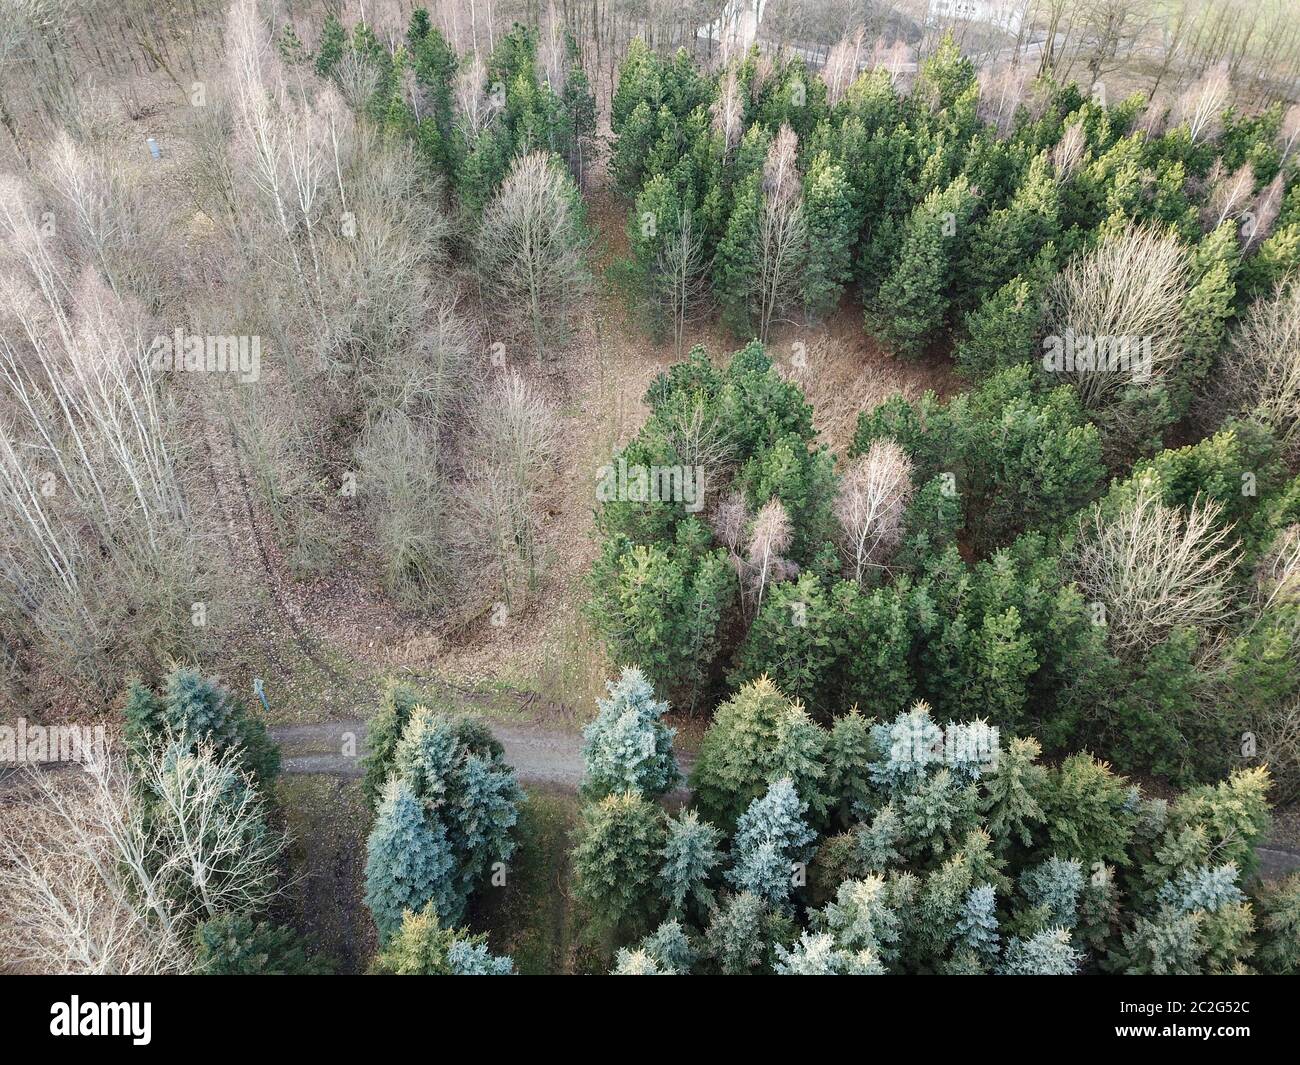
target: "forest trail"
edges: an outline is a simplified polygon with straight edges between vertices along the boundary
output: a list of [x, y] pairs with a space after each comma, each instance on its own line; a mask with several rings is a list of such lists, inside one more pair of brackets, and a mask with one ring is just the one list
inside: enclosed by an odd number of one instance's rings
[[[318, 773], [335, 776], [360, 777], [363, 772], [361, 759], [365, 752], [366, 722], [358, 720], [286, 726], [272, 729], [270, 734], [282, 748], [282, 768], [285, 773]], [[489, 720], [484, 722], [504, 747], [506, 759], [521, 781], [553, 785], [576, 789], [583, 775], [580, 734], [525, 725], [507, 724]]]
[[[576, 790], [584, 774], [581, 732], [485, 718], [480, 718], [503, 746], [506, 760], [514, 769], [521, 782]], [[271, 736], [281, 747], [283, 772], [290, 774], [320, 774], [345, 777], [360, 777], [363, 773], [361, 759], [365, 752], [366, 721], [342, 720], [330, 722], [284, 726], [271, 729]], [[683, 773], [689, 773], [694, 760], [679, 751], [678, 760]]]

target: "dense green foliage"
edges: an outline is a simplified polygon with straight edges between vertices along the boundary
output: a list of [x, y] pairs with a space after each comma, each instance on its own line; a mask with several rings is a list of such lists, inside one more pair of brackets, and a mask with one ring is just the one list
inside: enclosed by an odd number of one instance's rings
[[[1300, 751], [1293, 725], [1299, 673], [1293, 557], [1300, 491], [1287, 443], [1215, 401], [1239, 315], [1300, 263], [1300, 196], [1277, 142], [1280, 111], [1246, 117], [1230, 108], [1210, 138], [1145, 119], [1140, 96], [1107, 105], [1072, 87], [1041, 83], [1001, 111], [950, 37], [925, 59], [908, 94], [879, 68], [833, 94], [796, 59], [770, 61], [753, 50], [711, 74], [636, 43], [624, 63], [614, 97], [614, 177], [632, 208], [626, 278], [640, 304], [657, 309], [657, 272], [683, 226], [696, 236], [721, 318], [740, 338], [769, 334], [754, 293], [793, 270], [799, 295], [777, 313], [825, 316], [856, 286], [867, 329], [908, 359], [949, 350], [972, 389], [950, 398], [895, 396], [862, 413], [842, 462], [819, 446], [806, 400], [753, 343], [717, 367], [699, 349], [652, 383], [647, 423], [619, 455], [630, 465], [706, 468], [705, 506], [642, 496], [605, 502], [597, 518], [605, 544], [592, 573], [591, 618], [619, 666], [639, 666], [658, 692], [684, 709], [714, 708], [691, 779], [695, 809], [667, 823], [642, 802], [634, 818], [647, 840], [666, 823], [666, 898], [648, 912], [646, 890], [616, 908], [627, 945], [615, 958], [616, 973], [1178, 972], [1291, 971], [1296, 883], [1245, 895], [1268, 804], [1300, 786]], [[1117, 768], [1190, 786], [1174, 801], [1153, 800], [1083, 749], [1103, 754]], [[1252, 183], [1234, 211], [1218, 211], [1224, 182], [1249, 160]], [[1142, 305], [1124, 303], [1147, 272], [1165, 287]], [[854, 539], [883, 547], [867, 568], [848, 564]], [[1121, 340], [1150, 363], [1097, 362]], [[801, 848], [814, 832], [821, 845], [803, 886]], [[773, 258], [771, 233], [795, 233], [788, 256]], [[650, 846], [639, 847], [636, 882], [652, 877]], [[890, 512], [867, 508], [900, 481]], [[798, 180], [782, 172], [793, 139]], [[1249, 232], [1260, 203], [1270, 231]], [[779, 227], [792, 196], [799, 225]]]
[[138, 682], [130, 684], [124, 696], [125, 736], [128, 748], [136, 753], [160, 744], [178, 744], [192, 749], [201, 742], [211, 744], [218, 754], [230, 748], [239, 751], [242, 764], [263, 790], [270, 785], [279, 771], [280, 759], [278, 747], [270, 740], [265, 723], [260, 716], [252, 713], [224, 687], [191, 668], [176, 666], [164, 679], [161, 692], [156, 692]]
[[377, 805], [392, 769], [397, 746], [414, 710], [419, 706], [438, 707], [438, 702], [420, 693], [410, 685], [390, 680], [384, 687], [379, 707], [367, 722], [366, 737], [366, 752], [362, 759], [363, 773], [363, 792], [373, 808]]
[[615, 792], [636, 791], [655, 798], [670, 790], [680, 777], [672, 750], [674, 730], [663, 725], [660, 720], [668, 705], [654, 699], [653, 689], [639, 669], [628, 668], [617, 681], [608, 683], [609, 698], [598, 702], [598, 715], [584, 730], [583, 755], [586, 769], [581, 791], [585, 797], [598, 799]]
[[293, 929], [252, 918], [246, 915], [226, 915], [203, 923], [196, 930], [196, 970], [205, 975], [327, 975], [330, 971], [330, 965], [322, 959], [309, 957], [299, 936]]
[[379, 975], [511, 975], [514, 969], [511, 958], [494, 956], [488, 952], [486, 937], [440, 926], [434, 906], [431, 901], [418, 913], [408, 910], [403, 914], [400, 926], [385, 947], [374, 959], [370, 972]]
[[770, 780], [782, 776], [789, 777], [804, 800], [820, 811], [826, 804], [820, 784], [824, 773], [825, 737], [800, 705], [790, 702], [765, 676], [739, 690], [736, 695], [718, 708], [702, 744], [691, 779], [697, 806], [706, 818], [729, 830], [747, 808], [765, 794]]
[[[511, 769], [503, 762], [501, 746], [480, 723], [418, 705], [411, 708], [391, 757], [390, 768], [367, 845], [366, 898], [384, 942], [399, 930], [406, 911], [421, 912], [431, 903], [439, 918], [452, 927], [461, 921], [472, 893], [509, 859], [516, 845], [511, 835], [523, 797]], [[405, 702], [390, 690], [385, 702], [396, 706]]]
[[[593, 571], [590, 615], [617, 662], [640, 666], [659, 692], [685, 708], [711, 704], [725, 688], [767, 676], [819, 720], [829, 720], [852, 709], [887, 717], [923, 697], [943, 720], [978, 714], [1007, 729], [1035, 733], [1053, 753], [1089, 745], [1127, 771], [1153, 771], [1177, 780], [1214, 779], [1240, 763], [1242, 733], [1252, 733], [1271, 749], [1247, 755], [1271, 763], [1280, 786], [1291, 787], [1300, 765], [1282, 737], [1281, 710], [1296, 693], [1294, 606], [1249, 568], [1284, 539], [1299, 515], [1300, 484], [1289, 476], [1274, 438], [1253, 422], [1232, 422], [1198, 444], [1159, 453], [1107, 487], [1099, 436], [1067, 384], [1044, 389], [1026, 365], [1008, 367], [954, 400], [891, 398], [860, 417], [853, 452], [863, 455], [878, 441], [897, 442], [911, 463], [912, 494], [901, 519], [900, 541], [882, 577], [861, 584], [847, 577], [832, 542], [840, 535], [834, 505], [845, 489], [831, 456], [814, 444], [809, 407], [797, 387], [781, 377], [755, 344], [719, 370], [699, 351], [657, 378], [646, 395], [652, 415], [621, 455], [629, 464], [675, 466], [709, 454], [712, 506], [699, 515], [675, 500], [608, 501], [598, 517], [607, 540]], [[1144, 493], [1177, 515], [1212, 504], [1237, 568], [1218, 567], [1231, 606], [1210, 622], [1173, 616], [1138, 647], [1121, 641], [1112, 613], [1127, 605], [1085, 579], [1079, 557], [1099, 523], [1114, 522]], [[754, 554], [761, 508], [776, 499], [790, 518], [790, 536], [756, 589]], [[710, 816], [729, 826], [764, 783], [730, 779], [698, 782]], [[717, 709], [719, 723], [732, 721], [732, 702]], [[704, 427], [689, 436], [682, 424]]]
[[611, 929], [623, 931], [639, 928], [660, 903], [655, 879], [665, 842], [664, 812], [660, 807], [635, 791], [610, 795], [585, 807], [579, 839], [573, 855], [577, 894], [595, 910]]
[[[423, 8], [414, 10], [404, 43], [390, 52], [363, 21], [349, 33], [333, 14], [328, 17], [312, 63], [318, 76], [342, 78], [345, 58], [353, 57], [372, 73], [375, 87], [361, 107], [387, 132], [412, 139], [432, 173], [444, 177], [465, 209], [476, 216], [493, 195], [516, 157], [536, 149], [551, 152], [565, 163], [581, 186], [595, 128], [595, 103], [571, 37], [565, 35], [556, 67], [544, 70], [538, 31], [518, 25], [500, 39], [484, 65], [471, 57], [459, 58]], [[473, 110], [454, 106], [459, 78], [468, 78]], [[408, 77], [414, 79], [414, 95], [405, 88]]]
[[[812, 412], [798, 387], [783, 380], [758, 344], [738, 352], [725, 371], [716, 370], [701, 349], [656, 379], [646, 395], [653, 412], [643, 429], [618, 457], [629, 465], [699, 468], [710, 492], [722, 490], [731, 480], [751, 511], [778, 497], [796, 520], [797, 535], [791, 547], [792, 561], [808, 565], [827, 544], [833, 474], [827, 453], [808, 449], [813, 437]], [[589, 611], [618, 662], [639, 665], [654, 685], [681, 706], [696, 706], [719, 680], [728, 634], [740, 604], [740, 592], [727, 546], [718, 544], [687, 499], [645, 502], [614, 500], [604, 505], [599, 520], [607, 539], [592, 576], [594, 597]]]
[[[1217, 784], [1194, 787], [1169, 800], [1154, 798], [1086, 753], [1043, 765], [1035, 739], [1006, 737], [980, 719], [942, 726], [923, 702], [882, 724], [858, 718], [854, 775], [837, 770], [836, 736], [805, 718], [788, 719], [812, 734], [799, 746], [808, 754], [799, 779], [791, 774], [786, 728], [737, 735], [736, 711], [711, 726], [695, 773], [701, 782], [715, 778], [723, 758], [733, 778], [768, 782], [738, 820], [723, 860], [709, 859], [696, 879], [717, 901], [688, 914], [641, 891], [613, 970], [619, 974], [746, 973], [812, 974], [897, 973], [1009, 974], [1289, 972], [1295, 966], [1296, 879], [1245, 893], [1259, 844], [1269, 825], [1268, 772], [1261, 768], [1241, 770]], [[607, 891], [590, 896], [600, 914], [627, 916], [628, 898], [613, 891], [614, 884], [645, 883], [654, 865], [662, 813], [630, 795], [596, 817], [601, 825], [635, 827], [637, 845], [627, 853], [610, 848], [598, 867], [611, 872]], [[743, 707], [790, 705], [764, 680], [739, 690], [734, 701]], [[814, 794], [825, 810], [845, 810], [843, 820], [809, 811]], [[710, 792], [701, 790], [697, 805], [705, 811]], [[814, 839], [817, 854], [804, 866]]]
[[804, 313], [814, 318], [834, 308], [849, 283], [860, 286], [867, 326], [905, 355], [918, 355], [946, 338], [968, 346], [962, 367], [975, 373], [1032, 357], [1038, 337], [1034, 308], [1044, 283], [1064, 261], [1129, 223], [1155, 225], [1177, 234], [1187, 250], [1193, 285], [1184, 314], [1186, 356], [1165, 421], [1185, 408], [1241, 298], [1264, 293], [1297, 264], [1300, 226], [1293, 202], [1246, 254], [1235, 226], [1225, 222], [1202, 232], [1200, 208], [1219, 178], [1251, 161], [1255, 203], [1278, 172], [1278, 113], [1246, 118], [1228, 109], [1218, 143], [1193, 143], [1184, 124], [1156, 132], [1138, 125], [1147, 101], [1135, 96], [1106, 106], [1072, 85], [1034, 84], [1018, 99], [998, 99], [978, 83], [975, 69], [949, 36], [924, 61], [916, 84], [906, 94], [882, 67], [865, 72], [832, 104], [826, 85], [797, 57], [773, 61], [753, 50], [712, 73], [699, 69], [684, 51], [665, 58], [634, 40], [619, 72], [612, 115], [615, 182], [631, 203], [629, 276], [640, 303], [655, 307], [659, 255], [685, 221], [697, 237], [724, 320], [744, 339], [758, 327], [751, 300], [757, 276], [772, 259], [759, 230], [773, 191], [764, 171], [769, 150], [784, 127], [798, 139], [799, 248], [792, 260]]

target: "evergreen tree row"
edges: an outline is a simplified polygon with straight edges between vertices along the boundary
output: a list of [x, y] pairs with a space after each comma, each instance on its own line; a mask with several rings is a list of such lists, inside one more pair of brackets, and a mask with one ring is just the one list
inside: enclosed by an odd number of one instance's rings
[[[1044, 766], [1036, 740], [1007, 736], [980, 719], [940, 726], [924, 702], [880, 723], [854, 710], [825, 730], [765, 677], [744, 686], [720, 708], [703, 741], [691, 780], [693, 805], [670, 817], [655, 800], [665, 786], [663, 772], [625, 777], [627, 787], [588, 804], [574, 858], [578, 892], [616, 944], [615, 975], [669, 975], [689, 973], [819, 975], [909, 973], [1055, 975], [1098, 972], [1135, 974], [1292, 973], [1300, 960], [1300, 878], [1246, 890], [1269, 819], [1267, 770], [1241, 770], [1219, 783], [1192, 788], [1171, 800], [1153, 798], [1086, 753]], [[656, 751], [655, 761], [675, 768], [657, 706], [633, 670], [612, 687], [587, 757], [589, 782], [607, 779], [610, 756]], [[615, 739], [606, 726], [617, 719], [623, 723]]]

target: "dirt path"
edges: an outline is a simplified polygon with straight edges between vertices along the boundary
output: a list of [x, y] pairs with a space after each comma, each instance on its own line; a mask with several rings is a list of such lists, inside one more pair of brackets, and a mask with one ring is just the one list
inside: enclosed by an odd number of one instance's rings
[[[576, 790], [583, 776], [582, 735], [577, 732], [481, 718], [503, 745], [506, 759], [522, 783], [541, 784]], [[361, 757], [365, 752], [366, 723], [358, 719], [314, 724], [290, 725], [272, 729], [270, 736], [281, 745], [283, 773], [292, 774], [321, 774], [346, 777], [362, 776]], [[679, 763], [684, 773], [689, 773], [694, 760], [679, 751]]]
[[1260, 863], [1260, 876], [1264, 879], [1278, 879], [1300, 869], [1300, 853], [1289, 850], [1272, 847], [1257, 847], [1256, 853]]

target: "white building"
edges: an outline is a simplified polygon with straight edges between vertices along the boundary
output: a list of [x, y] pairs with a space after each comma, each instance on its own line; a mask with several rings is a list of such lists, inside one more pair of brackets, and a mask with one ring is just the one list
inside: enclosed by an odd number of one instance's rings
[[1005, 32], [1014, 34], [1019, 32], [1024, 17], [1026, 4], [1022, 0], [929, 0], [928, 21], [933, 24], [942, 20], [959, 20], [990, 25]]
[[755, 41], [767, 0], [728, 0], [719, 18], [697, 29], [696, 34], [697, 38], [716, 41], [730, 51], [744, 52]]

